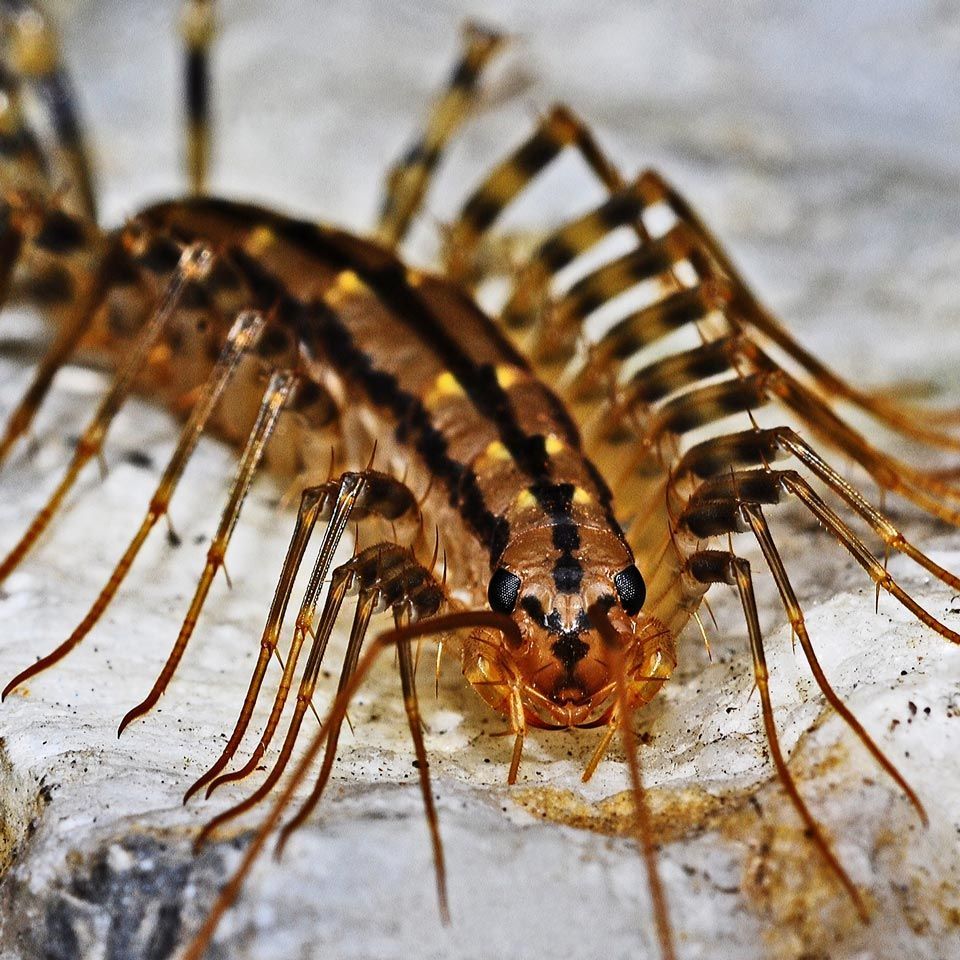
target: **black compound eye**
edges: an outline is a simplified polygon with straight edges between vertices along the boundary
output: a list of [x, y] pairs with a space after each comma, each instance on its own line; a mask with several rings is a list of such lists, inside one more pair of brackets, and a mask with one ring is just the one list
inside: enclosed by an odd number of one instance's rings
[[614, 576], [614, 584], [620, 603], [626, 613], [631, 616], [636, 615], [642, 608], [646, 598], [646, 587], [642, 576], [636, 566], [631, 565]]
[[519, 577], [504, 568], [499, 568], [492, 575], [488, 588], [488, 600], [492, 610], [506, 614], [512, 613], [517, 603], [521, 582]]

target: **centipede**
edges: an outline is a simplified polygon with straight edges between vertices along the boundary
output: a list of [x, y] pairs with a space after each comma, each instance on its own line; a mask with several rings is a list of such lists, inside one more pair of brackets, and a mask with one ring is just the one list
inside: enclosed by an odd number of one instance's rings
[[[47, 670], [63, 671], [115, 605], [148, 540], [162, 530], [200, 443], [216, 437], [236, 451], [236, 470], [161, 671], [120, 719], [118, 734], [173, 700], [211, 592], [226, 578], [227, 551], [256, 478], [267, 473], [286, 493], [287, 552], [268, 576], [274, 597], [249, 635], [250, 675], [214, 760], [183, 789], [191, 806], [230, 786], [242, 798], [208, 818], [193, 840], [198, 851], [259, 813], [231, 877], [185, 944], [184, 960], [202, 960], [271, 839], [280, 852], [329, 799], [345, 724], [376, 671], [393, 669], [425, 819], [439, 919], [450, 924], [469, 905], [451, 902], [445, 849], [417, 680], [426, 662], [458, 672], [484, 712], [503, 726], [507, 790], [521, 785], [530, 745], [571, 735], [593, 738], [582, 780], [613, 764], [623, 777], [624, 827], [647, 882], [635, 954], [682, 960], [685, 904], [673, 901], [660, 856], [662, 817], [654, 814], [643, 771], [651, 747], [637, 724], [668, 692], [688, 634], [708, 638], [711, 596], [728, 591], [745, 634], [742, 668], [752, 679], [769, 769], [798, 827], [804, 857], [817, 862], [833, 896], [868, 924], [872, 897], [808, 799], [781, 738], [754, 578], [762, 570], [823, 707], [840, 718], [877, 776], [891, 780], [921, 829], [930, 822], [922, 798], [831, 684], [776, 532], [780, 507], [789, 504], [810, 524], [810, 558], [835, 545], [871, 585], [863, 616], [883, 597], [949, 647], [960, 643], [956, 612], [936, 613], [890, 570], [890, 556], [915, 565], [948, 599], [960, 593], [960, 578], [905, 535], [889, 516], [887, 496], [948, 527], [960, 527], [960, 484], [935, 458], [960, 450], [959, 414], [856, 386], [807, 349], [763, 302], [690, 200], [656, 169], [626, 175], [571, 106], [549, 107], [465, 189], [457, 216], [437, 229], [437, 258], [424, 264], [406, 252], [412, 228], [422, 225], [434, 176], [483, 101], [487, 73], [518, 41], [490, 25], [467, 22], [453, 70], [407, 150], [387, 170], [378, 220], [365, 234], [210, 191], [212, 51], [221, 14], [211, 0], [186, 0], [182, 8], [185, 193], [137, 209], [119, 227], [102, 224], [86, 130], [50, 17], [28, 0], [5, 0], [0, 97], [0, 295], [5, 304], [31, 308], [46, 320], [51, 339], [0, 434], [0, 465], [14, 473], [58, 373], [77, 364], [101, 370], [107, 382], [42, 506], [16, 531], [4, 530], [0, 585], [55, 539], [60, 514], [83, 509], [76, 485], [109, 451], [109, 428], [134, 397], [147, 398], [183, 424], [153, 492], [84, 616], [4, 682], [3, 695], [42, 697]], [[586, 168], [603, 194], [599, 203], [519, 239], [500, 227], [521, 198], [570, 155]], [[324, 683], [338, 635], [344, 638], [335, 689]], [[920, 466], [902, 445], [931, 459]]]

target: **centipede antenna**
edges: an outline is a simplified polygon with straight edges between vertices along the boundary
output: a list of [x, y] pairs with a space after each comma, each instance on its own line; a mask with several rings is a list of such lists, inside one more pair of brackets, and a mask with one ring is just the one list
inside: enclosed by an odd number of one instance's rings
[[900, 788], [914, 807], [924, 826], [929, 826], [928, 816], [919, 798], [909, 784], [866, 731], [862, 725], [832, 688], [819, 662], [806, 626], [801, 607], [792, 586], [763, 513], [760, 505], [744, 504], [741, 509], [753, 532], [776, 583], [793, 632], [798, 638], [812, 673], [823, 695], [882, 768]]
[[645, 862], [658, 940], [663, 960], [675, 960], [676, 956], [666, 896], [657, 862], [657, 851], [646, 793], [641, 774], [637, 739], [632, 724], [632, 714], [629, 696], [626, 660], [623, 641], [609, 620], [608, 611], [599, 603], [594, 603], [587, 611], [589, 619], [599, 632], [610, 654], [615, 676], [617, 712], [617, 722], [626, 756], [634, 802], [635, 834], [638, 846]]
[[4, 696], [18, 685], [61, 660], [83, 640], [101, 617], [116, 594], [144, 543], [162, 515], [166, 517], [170, 502], [185, 469], [223, 391], [235, 372], [242, 356], [256, 341], [263, 327], [263, 317], [257, 312], [242, 312], [235, 320], [219, 358], [182, 432], [177, 446], [151, 499], [146, 513], [139, 528], [88, 612], [70, 636], [50, 654], [36, 662], [13, 679], [5, 690]]
[[[207, 796], [223, 784], [242, 779], [254, 770], [269, 746], [280, 719], [293, 679], [301, 649], [308, 635], [312, 635], [315, 644], [322, 640], [321, 658], [329, 636], [324, 632], [332, 627], [349, 585], [349, 567], [335, 574], [327, 598], [319, 629], [314, 632], [312, 625], [321, 591], [335, 553], [357, 501], [368, 483], [363, 473], [347, 473], [341, 478], [336, 499], [297, 617], [290, 649], [276, 696], [262, 736], [247, 763], [237, 770], [216, 777], [208, 772], [204, 779], [210, 783]], [[282, 596], [278, 591], [265, 628], [261, 649], [241, 715], [228, 747], [215, 765], [221, 771], [233, 754], [247, 726], [262, 684], [271, 650], [276, 648], [283, 617], [296, 574], [290, 551], [281, 576]], [[309, 533], [302, 529], [297, 547], [296, 567], [301, 562]]]
[[133, 720], [146, 714], [156, 705], [173, 676], [189, 642], [216, 574], [222, 568], [226, 552], [245, 499], [281, 412], [287, 403], [296, 385], [296, 376], [290, 371], [278, 371], [272, 375], [262, 399], [256, 421], [245, 445], [217, 531], [208, 550], [206, 562], [189, 608], [174, 645], [155, 684], [144, 700], [129, 711], [118, 726], [118, 737]]
[[184, 44], [185, 116], [185, 149], [186, 167], [190, 188], [193, 194], [203, 194], [206, 185], [211, 145], [209, 49], [216, 30], [216, 24], [214, 0], [184, 0], [180, 27]]
[[735, 584], [739, 593], [748, 628], [756, 685], [760, 695], [762, 718], [771, 757], [779, 779], [795, 809], [802, 819], [815, 846], [849, 896], [863, 922], [869, 923], [869, 912], [860, 892], [836, 856], [822, 830], [801, 796], [781, 750], [773, 714], [764, 649], [749, 563], [732, 555], [730, 561]]
[[78, 441], [72, 458], [63, 477], [46, 503], [36, 515], [19, 541], [0, 564], [0, 584], [15, 569], [51, 522], [85, 465], [99, 454], [112, 421], [131, 391], [137, 376], [148, 361], [148, 357], [170, 318], [176, 311], [186, 285], [192, 280], [205, 275], [210, 270], [212, 255], [205, 247], [194, 245], [185, 250], [157, 308], [139, 333], [126, 360], [118, 370], [110, 387], [99, 407]]

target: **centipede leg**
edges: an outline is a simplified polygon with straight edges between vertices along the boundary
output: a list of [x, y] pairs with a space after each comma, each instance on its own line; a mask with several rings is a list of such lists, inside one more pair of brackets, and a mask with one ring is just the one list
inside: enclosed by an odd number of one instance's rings
[[139, 528], [88, 612], [66, 641], [12, 679], [3, 690], [4, 698], [19, 685], [58, 662], [82, 641], [99, 620], [118, 590], [150, 533], [161, 517], [166, 515], [172, 496], [220, 397], [234, 373], [244, 353], [256, 342], [265, 321], [260, 313], [245, 311], [238, 316], [228, 334], [226, 342], [210, 378], [204, 386], [181, 433], [179, 442], [150, 501], [148, 508]]
[[403, 242], [411, 223], [421, 207], [433, 175], [449, 143], [469, 117], [475, 105], [478, 79], [486, 65], [504, 45], [505, 36], [469, 21], [464, 27], [462, 53], [452, 72], [447, 88], [431, 108], [424, 132], [390, 170], [387, 177], [387, 189], [381, 209], [376, 235], [380, 242], [393, 249]]
[[[407, 488], [397, 481], [375, 471], [347, 472], [340, 479], [315, 490], [316, 503], [298, 521], [261, 641], [261, 649], [240, 715], [226, 747], [211, 769], [188, 792], [187, 797], [208, 782], [207, 796], [223, 784], [243, 779], [253, 771], [268, 748], [280, 719], [292, 682], [300, 652], [307, 635], [322, 636], [325, 626], [314, 631], [313, 623], [319, 598], [336, 549], [355, 510], [362, 517], [366, 511], [395, 519], [416, 509], [416, 500]], [[247, 763], [235, 771], [217, 777], [235, 753], [246, 730], [261, 689], [270, 657], [276, 649], [283, 620], [295, 579], [313, 527], [321, 513], [327, 513], [327, 527], [296, 620], [293, 637], [278, 690], [262, 736]], [[345, 568], [333, 580], [321, 624], [331, 626], [349, 585], [349, 569]]]
[[185, 793], [184, 802], [218, 776], [232, 758], [240, 744], [253, 713], [271, 656], [277, 648], [282, 624], [297, 575], [304, 556], [320, 510], [322, 494], [321, 488], [311, 487], [302, 492], [295, 528], [290, 541], [262, 637], [260, 651], [240, 714], [226, 746], [217, 760]]
[[185, 139], [185, 164], [191, 193], [202, 194], [205, 188], [210, 158], [211, 133], [210, 124], [210, 100], [209, 49], [216, 30], [214, 0], [185, 0], [181, 14], [181, 31], [184, 43]]
[[159, 700], [173, 676], [189, 642], [216, 574], [223, 566], [227, 549], [244, 501], [279, 417], [296, 385], [296, 375], [290, 371], [277, 371], [272, 375], [262, 399], [256, 422], [250, 433], [239, 463], [219, 526], [208, 550], [206, 562], [195, 592], [175, 643], [153, 687], [144, 700], [129, 711], [119, 724], [118, 735], [135, 719], [148, 713]]
[[[72, 357], [94, 318], [125, 259], [121, 239], [116, 239], [99, 259], [86, 289], [79, 293], [76, 305], [71, 307], [68, 315], [54, 340], [34, 371], [30, 384], [17, 405], [8, 417], [0, 441], [0, 466], [4, 463], [15, 444], [29, 429], [49, 392], [57, 373]], [[31, 239], [35, 245], [38, 239], [43, 242], [43, 226], [40, 235]], [[55, 245], [59, 252], [64, 244], [58, 241]], [[73, 224], [66, 230], [72, 230], [77, 226]]]
[[64, 475], [46, 503], [36, 515], [20, 539], [0, 564], [0, 584], [16, 568], [50, 523], [86, 464], [100, 453], [110, 424], [133, 388], [134, 382], [170, 318], [176, 311], [185, 288], [190, 281], [203, 276], [209, 270], [212, 255], [202, 246], [192, 246], [183, 253], [176, 271], [155, 311], [139, 333], [128, 356], [118, 370], [106, 395], [80, 438]]
[[804, 823], [814, 845], [833, 874], [848, 894], [863, 921], [868, 923], [869, 913], [860, 892], [836, 856], [822, 829], [813, 816], [802, 797], [781, 750], [769, 691], [768, 672], [749, 562], [731, 553], [716, 551], [703, 551], [691, 557], [688, 566], [690, 573], [702, 583], [724, 582], [737, 587], [747, 625], [753, 663], [756, 686], [760, 696], [763, 724], [772, 762], [779, 778], [792, 804]]
[[623, 178], [601, 149], [587, 126], [567, 107], [558, 104], [545, 116], [531, 136], [504, 161], [497, 165], [478, 188], [469, 197], [449, 231], [445, 259], [446, 272], [451, 278], [470, 286], [475, 279], [477, 255], [481, 241], [506, 208], [540, 172], [549, 166], [565, 147], [572, 147], [581, 155], [589, 168], [604, 186], [612, 192], [623, 188]]
[[641, 188], [646, 196], [646, 205], [664, 203], [678, 219], [689, 226], [699, 238], [704, 252], [731, 281], [735, 289], [737, 305], [751, 325], [786, 354], [808, 374], [819, 389], [828, 396], [845, 401], [861, 409], [894, 431], [919, 441], [954, 450], [960, 449], [960, 437], [926, 426], [930, 421], [930, 412], [886, 400], [880, 396], [858, 389], [838, 375], [801, 345], [774, 315], [761, 304], [746, 283], [737, 267], [692, 206], [657, 172], [648, 170], [641, 175]]
[[7, 68], [6, 63], [0, 63], [0, 149], [0, 178], [5, 190], [15, 189], [33, 191], [41, 195], [48, 195], [51, 189], [47, 163], [35, 134], [29, 125], [23, 111], [20, 84]]
[[[297, 790], [306, 778], [333, 726], [344, 719], [349, 703], [383, 651], [399, 643], [456, 630], [478, 627], [502, 631], [509, 642], [520, 644], [522, 640], [514, 623], [508, 617], [489, 611], [464, 611], [437, 616], [429, 616], [418, 622], [383, 633], [376, 638], [358, 664], [345, 688], [338, 694], [330, 712], [311, 742], [244, 853], [243, 858], [207, 916], [206, 920], [187, 948], [183, 960], [201, 960], [223, 915], [235, 901], [250, 870], [263, 849], [269, 836], [279, 823]], [[439, 591], [440, 585], [424, 570], [426, 581]], [[311, 804], [312, 797], [305, 802]]]
[[53, 27], [34, 5], [26, 0], [10, 0], [13, 15], [10, 45], [10, 57], [13, 70], [25, 79], [43, 105], [49, 118], [56, 146], [56, 157], [68, 178], [67, 196], [72, 199], [75, 211], [94, 223], [97, 215], [93, 177], [71, 81], [60, 59], [58, 40]]
[[789, 622], [799, 641], [818, 686], [826, 699], [878, 763], [900, 788], [917, 811], [922, 823], [926, 826], [928, 822], [926, 811], [915, 792], [843, 702], [830, 685], [817, 658], [800, 605], [792, 586], [761, 508], [759, 504], [743, 504], [741, 511], [751, 528], [777, 585]]
[[960, 644], [960, 634], [946, 626], [926, 611], [903, 589], [840, 517], [834, 512], [802, 477], [792, 471], [785, 471], [782, 475], [782, 486], [797, 498], [834, 536], [843, 547], [871, 577], [879, 588], [889, 593], [917, 619], [954, 644]]
[[[220, 814], [207, 823], [197, 838], [195, 846], [200, 847], [219, 826], [236, 818], [255, 806], [269, 794], [282, 775], [291, 756], [299, 734], [304, 716], [312, 698], [327, 644], [342, 603], [344, 590], [349, 574], [341, 572], [337, 590], [332, 586], [307, 662], [297, 695], [295, 708], [281, 750], [268, 775], [258, 789], [243, 801]], [[341, 685], [345, 685], [358, 656], [360, 647], [366, 634], [377, 597], [376, 590], [363, 591], [357, 604], [341, 678]], [[335, 738], [339, 735], [340, 723], [331, 728], [328, 742], [332, 744], [331, 750], [335, 750]]]

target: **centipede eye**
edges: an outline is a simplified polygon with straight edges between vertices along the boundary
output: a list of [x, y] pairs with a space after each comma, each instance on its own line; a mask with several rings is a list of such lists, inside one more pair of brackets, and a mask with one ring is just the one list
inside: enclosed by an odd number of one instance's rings
[[635, 565], [631, 565], [614, 576], [614, 584], [620, 603], [626, 613], [630, 616], [636, 615], [642, 608], [646, 598], [646, 587], [642, 576]]
[[500, 613], [508, 614], [513, 612], [517, 603], [521, 582], [519, 577], [504, 568], [498, 568], [491, 577], [488, 588], [488, 599], [491, 609]]

